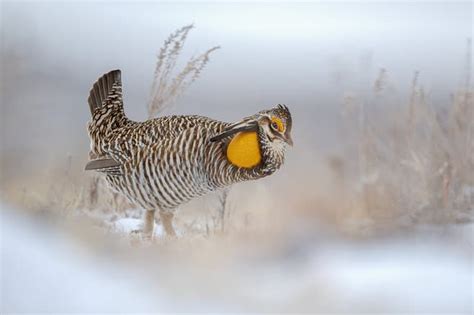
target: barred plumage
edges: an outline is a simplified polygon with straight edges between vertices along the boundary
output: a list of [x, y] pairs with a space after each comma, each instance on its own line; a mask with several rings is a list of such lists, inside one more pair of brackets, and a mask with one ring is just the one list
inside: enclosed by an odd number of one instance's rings
[[[124, 195], [133, 203], [149, 211], [159, 209], [166, 231], [170, 234], [174, 234], [171, 222], [173, 211], [182, 204], [196, 197], [237, 182], [256, 179], [270, 175], [282, 165], [287, 144], [291, 144], [291, 116], [287, 107], [280, 105], [273, 109], [260, 112], [234, 124], [223, 122], [200, 116], [170, 116], [153, 119], [143, 122], [135, 122], [128, 119], [123, 110], [120, 71], [116, 70], [103, 75], [95, 84], [90, 93], [89, 102], [92, 118], [88, 125], [88, 130], [91, 141], [90, 157], [92, 161], [87, 164], [86, 170], [95, 170], [105, 173], [107, 181], [114, 190]], [[241, 134], [254, 132], [257, 136], [258, 142], [256, 150], [261, 154], [258, 158], [259, 163], [251, 167], [242, 167], [238, 162], [242, 151], [251, 150], [252, 143], [236, 144], [237, 152], [237, 163], [229, 162], [230, 142]], [[150, 222], [146, 222], [145, 226], [150, 226]]]

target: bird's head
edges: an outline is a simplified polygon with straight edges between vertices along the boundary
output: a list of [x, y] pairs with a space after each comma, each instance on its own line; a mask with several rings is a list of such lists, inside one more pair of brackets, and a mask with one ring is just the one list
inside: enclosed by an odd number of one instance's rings
[[258, 149], [263, 151], [262, 153], [269, 158], [275, 159], [275, 162], [283, 163], [284, 154], [288, 146], [292, 146], [293, 142], [291, 137], [292, 119], [290, 112], [287, 106], [283, 105], [279, 105], [268, 110], [261, 111], [254, 115], [245, 118], [240, 121], [233, 124], [226, 128], [219, 134], [210, 139], [214, 142], [229, 137], [233, 137], [229, 145], [234, 145], [238, 152], [252, 152], [252, 142], [258, 142]]
[[282, 147], [293, 146], [293, 141], [291, 137], [292, 119], [291, 114], [287, 106], [283, 105], [278, 105], [278, 106], [269, 110], [265, 110], [258, 113], [256, 119], [258, 126], [259, 132], [262, 137], [260, 140], [264, 144], [277, 147]]

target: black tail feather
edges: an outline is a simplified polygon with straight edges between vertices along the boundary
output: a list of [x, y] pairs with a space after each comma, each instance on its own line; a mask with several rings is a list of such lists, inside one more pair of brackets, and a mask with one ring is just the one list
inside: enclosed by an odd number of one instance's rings
[[100, 79], [96, 81], [91, 90], [88, 100], [89, 106], [92, 115], [96, 109], [102, 107], [107, 99], [108, 99], [111, 93], [116, 92], [114, 93], [121, 92], [121, 70], [113, 70], [103, 75]]

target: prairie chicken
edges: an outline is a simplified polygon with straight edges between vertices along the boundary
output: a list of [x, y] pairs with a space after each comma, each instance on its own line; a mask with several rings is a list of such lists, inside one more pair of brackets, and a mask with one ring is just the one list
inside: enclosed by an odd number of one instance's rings
[[155, 210], [158, 210], [164, 229], [168, 235], [175, 235], [172, 223], [173, 214], [180, 205], [196, 197], [237, 182], [258, 179], [272, 174], [283, 164], [285, 152], [288, 145], [292, 145], [291, 133], [292, 123], [291, 114], [286, 106], [280, 105], [269, 110], [265, 110], [235, 123], [227, 123], [200, 116], [167, 116], [141, 122], [129, 121], [124, 112], [122, 99], [121, 70], [114, 70], [102, 76], [93, 86], [88, 99], [92, 118], [88, 125], [88, 133], [91, 141], [90, 160], [85, 169], [105, 173], [106, 180], [113, 190], [122, 194], [134, 204], [146, 210], [143, 232], [149, 236], [153, 231]]

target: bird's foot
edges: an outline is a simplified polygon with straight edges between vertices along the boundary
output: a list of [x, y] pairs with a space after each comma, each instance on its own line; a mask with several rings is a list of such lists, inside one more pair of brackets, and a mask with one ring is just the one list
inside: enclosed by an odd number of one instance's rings
[[155, 241], [155, 237], [154, 233], [147, 232], [142, 229], [143, 228], [138, 228], [140, 229], [135, 229], [131, 231], [130, 232], [130, 236], [133, 240], [142, 242], [146, 242], [146, 243]]

